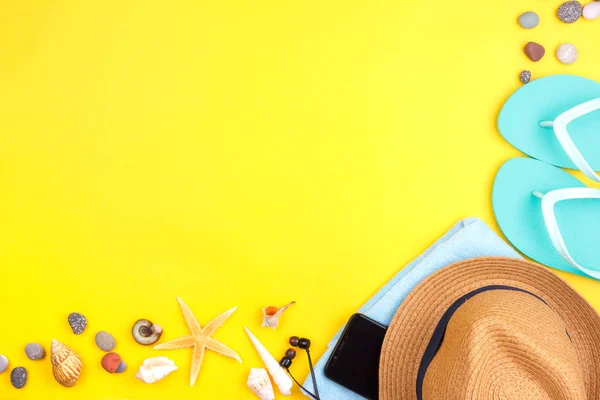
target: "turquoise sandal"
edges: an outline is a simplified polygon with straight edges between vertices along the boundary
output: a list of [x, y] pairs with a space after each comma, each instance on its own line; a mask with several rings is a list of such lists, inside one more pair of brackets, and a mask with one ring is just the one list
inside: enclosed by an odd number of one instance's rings
[[516, 158], [508, 161], [501, 167], [495, 179], [492, 194], [493, 209], [500, 228], [508, 240], [521, 252], [540, 263], [564, 271], [600, 279], [600, 189], [587, 188], [583, 183], [565, 171], [539, 161], [527, 158]]
[[600, 171], [600, 111], [593, 112], [600, 109], [600, 84], [584, 78], [570, 75], [554, 75], [535, 80], [517, 90], [506, 102], [500, 112], [498, 119], [498, 129], [502, 136], [517, 149], [534, 158], [559, 167], [578, 169], [591, 179], [600, 182], [600, 176], [594, 171]]

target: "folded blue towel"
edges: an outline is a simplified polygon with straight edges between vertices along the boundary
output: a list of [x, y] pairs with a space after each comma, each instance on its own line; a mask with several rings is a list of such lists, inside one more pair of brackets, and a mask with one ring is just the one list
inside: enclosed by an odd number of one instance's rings
[[[521, 258], [517, 252], [500, 238], [481, 220], [477, 218], [468, 218], [458, 223], [421, 255], [401, 270], [386, 284], [364, 305], [357, 312], [364, 314], [384, 325], [388, 326], [400, 305], [414, 287], [430, 275], [443, 267], [453, 263], [471, 258], [486, 256], [501, 256], [517, 258]], [[315, 366], [315, 374], [319, 388], [319, 393], [322, 400], [332, 400], [363, 399], [359, 395], [331, 381], [324, 376], [324, 367], [343, 330], [343, 326], [328, 344], [328, 349], [319, 360]], [[311, 392], [314, 388], [309, 374], [303, 386]]]

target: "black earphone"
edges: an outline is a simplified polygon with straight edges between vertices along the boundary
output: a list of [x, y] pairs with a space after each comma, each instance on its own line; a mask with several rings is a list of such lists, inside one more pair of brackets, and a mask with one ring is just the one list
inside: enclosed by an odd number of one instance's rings
[[309, 349], [311, 344], [310, 340], [306, 338], [300, 338], [296, 336], [292, 336], [289, 340], [289, 344], [294, 347], [297, 347], [306, 350], [309, 364], [310, 371], [313, 383], [315, 393], [313, 393], [304, 388], [293, 376], [289, 370], [289, 368], [292, 364], [292, 360], [296, 357], [296, 350], [292, 348], [289, 348], [280, 362], [280, 366], [283, 367], [298, 386], [313, 398], [316, 400], [320, 400], [319, 393]]

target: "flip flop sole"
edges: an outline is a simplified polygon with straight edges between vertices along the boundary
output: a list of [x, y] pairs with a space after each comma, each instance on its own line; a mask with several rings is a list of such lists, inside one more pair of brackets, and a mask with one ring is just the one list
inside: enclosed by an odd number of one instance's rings
[[[499, 113], [497, 124], [499, 133], [512, 145], [524, 153], [534, 158], [559, 167], [575, 169], [575, 166], [561, 147], [552, 129], [539, 127], [539, 121], [552, 121], [559, 115], [577, 105], [596, 98], [600, 98], [600, 83], [581, 77], [569, 75], [554, 75], [535, 80], [518, 89], [506, 102]], [[595, 111], [573, 121], [568, 127], [571, 138], [591, 167], [596, 171], [600, 171], [600, 111]]]
[[[536, 160], [525, 158], [516, 158], [508, 161], [500, 168], [495, 179], [492, 192], [492, 206], [500, 228], [508, 240], [521, 252], [532, 259], [542, 264], [561, 270], [581, 275], [586, 275], [566, 262], [553, 247], [544, 222], [540, 199], [532, 195], [534, 189], [544, 194], [556, 189], [586, 187], [583, 183], [565, 171]], [[561, 201], [556, 204], [556, 216], [559, 227], [569, 251], [578, 263], [591, 269], [600, 270], [600, 201], [591, 199]]]

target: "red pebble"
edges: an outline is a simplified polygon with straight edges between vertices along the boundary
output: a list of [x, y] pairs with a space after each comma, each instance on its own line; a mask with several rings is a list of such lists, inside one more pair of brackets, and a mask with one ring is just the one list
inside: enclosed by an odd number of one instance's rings
[[101, 363], [102, 366], [107, 372], [112, 373], [116, 372], [120, 364], [121, 360], [120, 356], [118, 354], [114, 353], [108, 353], [102, 358]]

